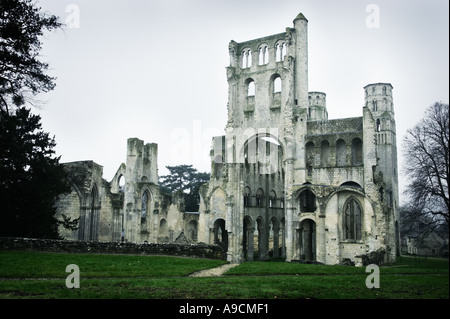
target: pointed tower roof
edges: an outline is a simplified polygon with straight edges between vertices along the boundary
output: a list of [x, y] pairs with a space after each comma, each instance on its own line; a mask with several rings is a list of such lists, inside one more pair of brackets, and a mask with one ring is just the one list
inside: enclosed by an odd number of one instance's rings
[[308, 21], [305, 16], [301, 13], [299, 13], [294, 20], [294, 21], [299, 19], [304, 20], [308, 22]]

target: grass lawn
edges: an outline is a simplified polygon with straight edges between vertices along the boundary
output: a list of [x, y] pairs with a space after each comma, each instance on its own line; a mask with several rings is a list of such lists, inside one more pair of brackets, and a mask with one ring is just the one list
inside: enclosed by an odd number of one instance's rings
[[[222, 277], [195, 278], [186, 276], [196, 271], [222, 265], [224, 261], [200, 259], [153, 256], [72, 254], [0, 251], [0, 298], [62, 298], [66, 299], [79, 298], [113, 298], [204, 299], [245, 298], [268, 299], [317, 298], [329, 299], [386, 298], [426, 299], [431, 298], [449, 298], [448, 275], [449, 266], [448, 260], [430, 259], [419, 261], [409, 257], [401, 257], [397, 263], [380, 268], [380, 289], [368, 289], [365, 284], [366, 276], [365, 267], [309, 265], [281, 262], [247, 262], [231, 269]], [[80, 270], [80, 289], [67, 289], [64, 281], [68, 275], [65, 271], [67, 264], [77, 264]]]

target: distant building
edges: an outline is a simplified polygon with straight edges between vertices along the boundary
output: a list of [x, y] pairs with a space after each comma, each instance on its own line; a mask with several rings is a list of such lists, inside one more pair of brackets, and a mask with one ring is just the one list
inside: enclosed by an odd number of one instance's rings
[[406, 234], [402, 234], [402, 252], [413, 255], [425, 256], [448, 257], [449, 249], [449, 243], [448, 230], [446, 231], [440, 227], [433, 228], [422, 223], [417, 223], [416, 227], [415, 227]]

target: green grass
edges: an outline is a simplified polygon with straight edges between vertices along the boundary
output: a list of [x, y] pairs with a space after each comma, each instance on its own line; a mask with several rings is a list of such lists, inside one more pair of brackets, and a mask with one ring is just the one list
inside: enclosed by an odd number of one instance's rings
[[225, 261], [217, 260], [186, 258], [180, 258], [164, 256], [144, 256], [88, 254], [68, 254], [33, 252], [20, 252], [0, 251], [0, 278], [66, 278], [68, 274], [65, 271], [67, 265], [71, 264], [75, 264], [79, 266], [82, 278], [91, 278], [112, 277], [116, 278], [125, 277], [148, 277], [171, 276], [185, 276], [193, 272], [218, 266], [225, 263]]
[[[424, 261], [418, 261], [413, 258], [403, 257], [394, 264], [380, 268], [380, 289], [368, 289], [365, 284], [367, 274], [364, 267], [310, 265], [281, 262], [247, 262], [229, 270], [223, 277], [203, 278], [186, 277], [187, 275], [198, 270], [214, 267], [224, 263], [223, 261], [187, 258], [152, 256], [70, 254], [0, 251], [0, 298], [61, 298], [65, 299], [80, 298], [132, 298], [185, 299], [250, 298], [265, 299], [320, 298], [324, 299], [387, 298], [425, 299], [434, 298], [449, 298], [448, 275], [448, 260], [429, 259]], [[68, 289], [65, 285], [65, 267], [69, 264], [77, 264], [80, 269], [80, 289]]]

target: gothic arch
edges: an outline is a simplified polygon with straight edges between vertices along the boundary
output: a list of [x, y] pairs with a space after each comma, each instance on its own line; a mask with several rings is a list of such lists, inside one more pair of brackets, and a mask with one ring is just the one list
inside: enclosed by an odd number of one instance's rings
[[345, 240], [357, 241], [362, 239], [363, 219], [364, 214], [362, 206], [359, 200], [354, 196], [350, 196], [345, 202], [341, 213], [342, 233], [342, 239]]
[[314, 212], [316, 211], [318, 206], [317, 203], [317, 199], [315, 194], [311, 188], [307, 187], [304, 187], [300, 189], [295, 197], [298, 203], [299, 212], [305, 213], [306, 212]]
[[241, 148], [239, 154], [240, 163], [245, 163], [247, 168], [251, 167], [250, 165], [258, 163], [259, 173], [262, 174], [272, 174], [282, 170], [283, 164], [284, 150], [283, 143], [274, 135], [269, 132], [259, 132], [246, 139]]
[[251, 191], [250, 187], [246, 186], [244, 189], [243, 200], [244, 198], [244, 207], [250, 207], [251, 205]]
[[222, 248], [226, 253], [228, 250], [228, 233], [226, 229], [226, 224], [225, 220], [221, 218], [217, 218], [214, 222], [213, 227], [213, 234], [214, 238], [213, 240], [214, 244], [216, 244], [222, 247]]

